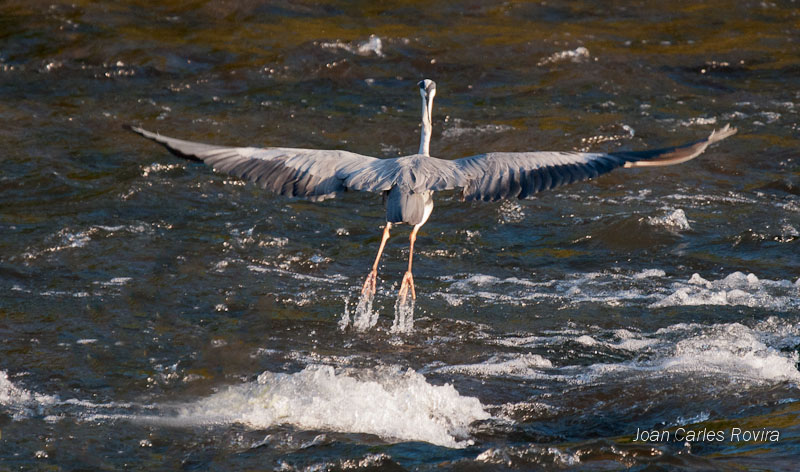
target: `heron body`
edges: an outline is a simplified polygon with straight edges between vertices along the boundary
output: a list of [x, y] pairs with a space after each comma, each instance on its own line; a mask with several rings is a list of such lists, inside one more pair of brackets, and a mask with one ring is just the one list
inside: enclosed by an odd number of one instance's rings
[[429, 151], [432, 132], [432, 109], [437, 87], [433, 81], [426, 79], [418, 83], [422, 104], [422, 127], [418, 154], [395, 158], [379, 159], [346, 151], [285, 148], [224, 147], [170, 138], [138, 127], [126, 126], [130, 130], [163, 145], [173, 154], [212, 166], [215, 170], [251, 181], [277, 194], [317, 201], [326, 199], [346, 190], [365, 191], [383, 194], [386, 207], [386, 224], [376, 259], [362, 289], [362, 297], [372, 297], [375, 292], [378, 265], [393, 224], [411, 224], [409, 264], [399, 291], [399, 301], [405, 301], [410, 291], [412, 301], [415, 295], [412, 273], [413, 249], [418, 229], [426, 223], [433, 210], [433, 192], [460, 188], [465, 200], [493, 201], [510, 198], [529, 198], [541, 191], [576, 182], [591, 179], [617, 168], [664, 166], [682, 163], [697, 157], [710, 145], [736, 133], [736, 129], [727, 125], [719, 131], [714, 131], [705, 139], [679, 146], [653, 150], [604, 153], [576, 152], [497, 152], [450, 160], [431, 157]]
[[388, 192], [386, 200], [386, 220], [390, 223], [404, 223], [412, 225], [422, 225], [426, 222], [433, 210], [433, 191], [416, 191], [406, 188], [395, 186]]

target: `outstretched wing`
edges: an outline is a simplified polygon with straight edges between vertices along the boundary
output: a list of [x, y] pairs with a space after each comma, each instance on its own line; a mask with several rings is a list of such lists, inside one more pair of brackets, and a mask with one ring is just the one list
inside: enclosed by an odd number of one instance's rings
[[268, 190], [281, 195], [305, 198], [316, 201], [332, 198], [338, 193], [347, 189], [371, 191], [382, 191], [369, 180], [361, 180], [349, 185], [350, 178], [381, 163], [383, 160], [346, 151], [285, 148], [224, 147], [176, 139], [147, 131], [139, 127], [125, 125], [125, 128], [160, 144], [179, 157], [208, 164], [218, 171], [253, 182]]
[[676, 147], [655, 150], [605, 153], [555, 152], [491, 153], [462, 158], [453, 161], [464, 176], [463, 195], [466, 200], [476, 200], [493, 201], [506, 198], [527, 198], [538, 192], [579, 181], [591, 179], [619, 167], [636, 167], [673, 165], [688, 161], [698, 156], [711, 144], [735, 134], [737, 130], [727, 125], [721, 130], [712, 132], [707, 139]]

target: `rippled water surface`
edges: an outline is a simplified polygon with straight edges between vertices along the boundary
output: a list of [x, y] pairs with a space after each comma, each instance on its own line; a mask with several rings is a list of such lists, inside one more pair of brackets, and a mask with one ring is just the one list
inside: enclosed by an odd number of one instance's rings
[[[797, 2], [428, 2], [47, 2], [11, 0], [0, 5], [0, 429], [0, 470], [213, 469], [349, 470], [646, 469], [794, 469], [800, 450], [800, 173], [798, 131], [800, 104], [799, 8]], [[130, 122], [171, 136], [221, 144], [333, 148], [386, 157], [416, 152], [419, 136], [418, 79], [438, 81], [432, 155], [452, 159], [488, 151], [640, 149], [695, 141], [730, 122], [740, 133], [678, 167], [620, 171], [521, 201], [461, 203], [456, 193], [437, 194], [434, 214], [420, 232], [414, 262], [417, 298], [412, 319], [395, 320], [395, 300], [408, 255], [408, 228], [395, 229], [379, 271], [375, 327], [360, 331], [351, 326], [361, 286], [380, 242], [384, 213], [380, 196], [353, 193], [322, 203], [285, 199], [176, 158], [119, 126]], [[722, 431], [724, 441], [674, 439], [678, 431]], [[779, 432], [778, 441], [735, 439], [734, 429]], [[639, 430], [669, 431], [670, 440], [636, 441]]]

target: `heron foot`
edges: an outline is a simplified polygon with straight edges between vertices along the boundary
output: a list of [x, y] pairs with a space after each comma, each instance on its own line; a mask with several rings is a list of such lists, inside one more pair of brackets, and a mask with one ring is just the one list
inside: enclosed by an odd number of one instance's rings
[[411, 295], [413, 300], [416, 300], [415, 290], [412, 273], [409, 271], [407, 271], [404, 276], [402, 282], [398, 297], [401, 304], [404, 303], [407, 297], [410, 288]]
[[371, 298], [375, 295], [376, 291], [377, 270], [372, 270], [367, 277], [364, 283], [361, 293], [362, 297], [367, 297]]

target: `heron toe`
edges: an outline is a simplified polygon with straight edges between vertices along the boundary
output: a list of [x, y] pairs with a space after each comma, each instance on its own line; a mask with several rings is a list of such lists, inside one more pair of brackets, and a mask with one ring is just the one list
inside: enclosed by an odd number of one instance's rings
[[371, 271], [366, 279], [362, 289], [362, 296], [366, 295], [367, 296], [372, 297], [376, 292], [376, 286], [377, 270]]

